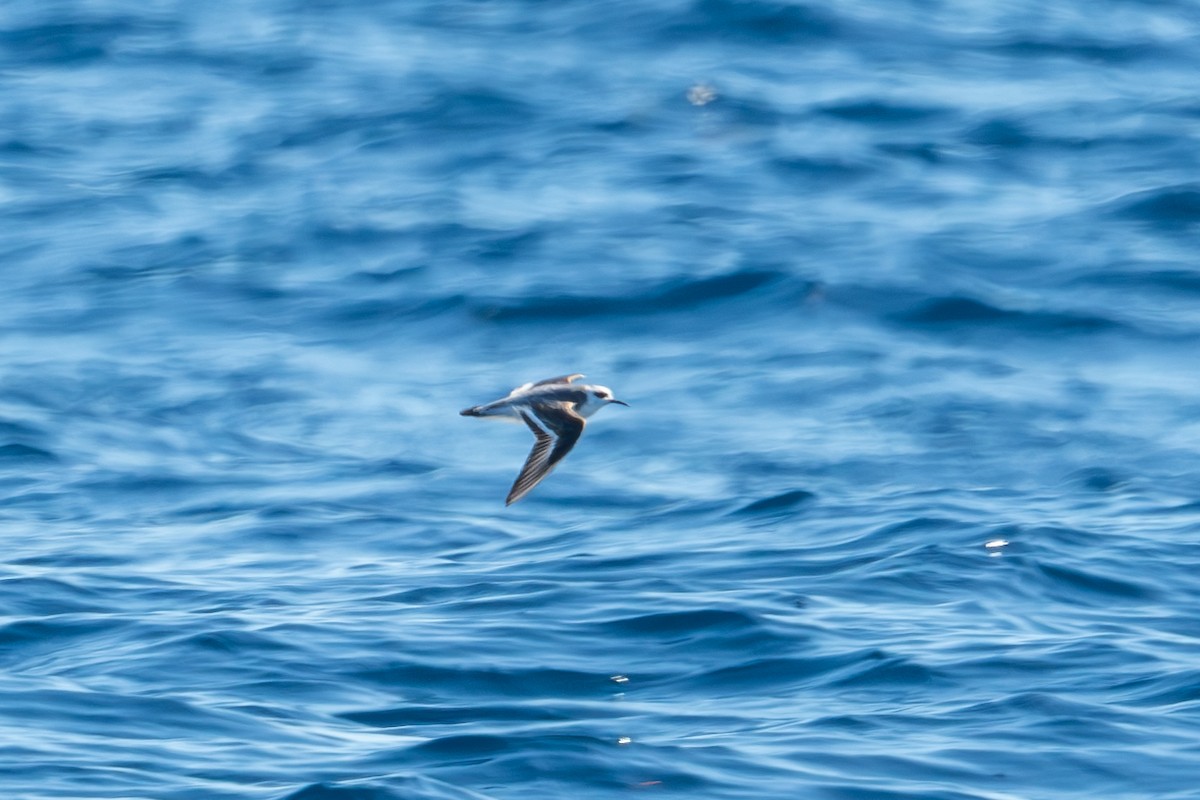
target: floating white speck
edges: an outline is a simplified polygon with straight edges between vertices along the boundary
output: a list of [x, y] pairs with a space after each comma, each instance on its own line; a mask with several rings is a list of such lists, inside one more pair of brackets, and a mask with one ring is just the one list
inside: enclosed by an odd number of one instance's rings
[[717, 94], [714, 88], [705, 84], [699, 83], [690, 87], [687, 92], [687, 98], [690, 103], [697, 106], [707, 105], [716, 99]]
[[632, 741], [631, 737], [626, 736], [622, 736], [618, 738], [617, 743], [620, 745], [629, 745]]
[[624, 675], [619, 674], [611, 676], [610, 680], [616, 683], [625, 683], [629, 682], [629, 678]]
[[984, 544], [984, 547], [988, 549], [995, 549], [1004, 547], [1010, 544], [1007, 540], [999, 539], [989, 541]]

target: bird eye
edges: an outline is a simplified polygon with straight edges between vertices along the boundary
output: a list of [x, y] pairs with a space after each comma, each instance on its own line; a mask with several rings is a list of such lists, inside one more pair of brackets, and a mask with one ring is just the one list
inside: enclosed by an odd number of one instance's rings
[[605, 392], [599, 391], [594, 393], [597, 398], [603, 399], [607, 397], [607, 393]]

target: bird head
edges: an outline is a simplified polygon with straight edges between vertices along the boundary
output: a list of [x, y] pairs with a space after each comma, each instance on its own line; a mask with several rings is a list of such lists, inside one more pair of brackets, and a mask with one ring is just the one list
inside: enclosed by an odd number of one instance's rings
[[629, 405], [625, 402], [614, 398], [612, 390], [605, 386], [591, 385], [582, 387], [586, 393], [585, 401], [579, 407], [579, 413], [586, 417], [603, 407], [610, 404]]

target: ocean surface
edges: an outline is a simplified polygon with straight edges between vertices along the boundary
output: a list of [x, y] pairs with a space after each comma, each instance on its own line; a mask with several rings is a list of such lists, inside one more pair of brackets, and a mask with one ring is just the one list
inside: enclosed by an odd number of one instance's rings
[[[0, 4], [0, 797], [15, 800], [603, 800], [648, 797], [766, 800], [1200, 799], [1200, 4], [1194, 0], [850, 0], [838, 3], [791, 0], [260, 0], [44, 0]], [[524, 382], [579, 371], [631, 404], [600, 411], [569, 458], [525, 499], [506, 509], [503, 499], [533, 441], [527, 430], [457, 415]]]

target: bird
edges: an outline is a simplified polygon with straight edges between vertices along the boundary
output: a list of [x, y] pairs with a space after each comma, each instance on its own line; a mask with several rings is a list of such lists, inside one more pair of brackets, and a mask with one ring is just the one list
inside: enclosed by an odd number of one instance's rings
[[587, 419], [600, 409], [611, 404], [630, 405], [613, 397], [612, 390], [604, 386], [573, 383], [584, 376], [580, 372], [523, 384], [510, 392], [506, 397], [462, 410], [459, 415], [475, 417], [493, 417], [509, 421], [522, 421], [533, 433], [535, 442], [506, 499], [506, 506], [518, 501], [538, 485], [571, 450], [581, 436]]

